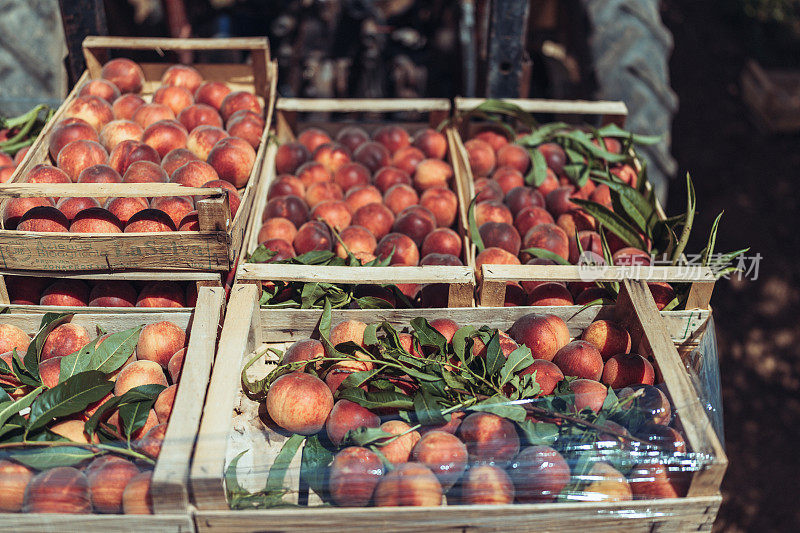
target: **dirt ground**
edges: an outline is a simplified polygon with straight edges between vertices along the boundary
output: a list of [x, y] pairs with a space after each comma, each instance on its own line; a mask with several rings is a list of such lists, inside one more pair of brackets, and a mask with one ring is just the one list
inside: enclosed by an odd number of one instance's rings
[[[800, 170], [800, 135], [774, 136], [759, 133], [749, 120], [740, 96], [737, 81], [749, 51], [741, 22], [721, 16], [713, 0], [665, 0], [664, 20], [674, 34], [675, 48], [671, 63], [673, 86], [680, 98], [680, 109], [673, 126], [673, 152], [683, 172], [692, 171], [700, 210], [696, 223], [694, 249], [701, 249], [715, 215], [725, 209], [717, 249], [727, 251], [749, 246], [763, 256], [757, 281], [719, 282], [712, 301], [717, 326], [721, 363], [726, 447], [730, 463], [723, 485], [724, 500], [715, 529], [719, 531], [796, 531], [800, 525], [800, 459], [800, 349], [798, 263], [800, 259], [797, 181]], [[669, 211], [677, 212], [685, 202], [685, 185], [674, 181], [670, 191]]]

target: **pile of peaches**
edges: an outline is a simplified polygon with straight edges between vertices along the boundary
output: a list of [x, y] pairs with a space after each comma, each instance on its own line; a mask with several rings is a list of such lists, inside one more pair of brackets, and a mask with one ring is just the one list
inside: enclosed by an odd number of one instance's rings
[[[164, 321], [93, 339], [85, 327], [65, 321], [67, 314], [52, 329], [44, 327], [33, 339], [23, 329], [10, 324], [0, 322], [0, 384], [8, 401], [26, 398], [34, 400], [8, 406], [17, 409], [0, 427], [5, 450], [0, 456], [0, 512], [59, 513], [153, 513], [150, 486], [153, 466], [161, 450], [182, 369], [187, 340], [184, 330], [173, 323]], [[37, 348], [38, 365], [31, 366], [29, 347]]]
[[[486, 128], [465, 143], [473, 176], [476, 199], [474, 218], [485, 249], [476, 256], [476, 268], [479, 273], [483, 264], [500, 264], [509, 265], [528, 264], [549, 265], [558, 264], [553, 259], [535, 256], [525, 250], [539, 248], [557, 255], [565, 262], [577, 265], [582, 258], [604, 263], [600, 228], [594, 218], [570, 199], [576, 198], [596, 202], [613, 211], [611, 192], [607, 184], [596, 184], [590, 177], [580, 189], [566, 176], [567, 155], [563, 147], [553, 142], [541, 144], [536, 148], [543, 156], [547, 166], [545, 180], [537, 187], [527, 185], [525, 178], [531, 168], [531, 158], [526, 148], [512, 141], [501, 131]], [[614, 299], [607, 291], [593, 283], [529, 282], [508, 282], [505, 305], [584, 305], [599, 299]], [[647, 251], [630, 247], [611, 231], [602, 229], [615, 265], [649, 265], [652, 259]], [[635, 188], [639, 179], [636, 171], [630, 164], [610, 164], [609, 173], [623, 183]], [[649, 284], [659, 309], [663, 309], [676, 295], [668, 283], [655, 282]], [[607, 151], [617, 154], [621, 152], [622, 146], [618, 139], [608, 137], [603, 139]]]
[[[166, 70], [150, 102], [140, 95], [145, 81], [142, 69], [133, 61], [119, 57], [103, 65], [101, 78], [88, 81], [64, 110], [64, 118], [52, 128], [49, 138], [49, 153], [52, 164], [40, 164], [31, 169], [22, 180], [28, 183], [174, 183], [194, 187], [222, 187], [227, 193], [232, 217], [240, 204], [239, 190], [246, 186], [255, 162], [256, 152], [265, 125], [262, 107], [255, 95], [245, 91], [234, 91], [222, 82], [204, 80], [201, 74], [189, 65], [173, 65]], [[201, 197], [176, 196], [147, 198], [137, 197], [100, 198], [80, 197], [48, 198], [20, 198], [7, 201], [2, 214], [3, 228], [27, 231], [93, 233], [190, 231], [199, 230], [195, 201]]]
[[152, 281], [146, 282], [115, 280], [86, 281], [71, 279], [54, 280], [49, 278], [24, 276], [8, 277], [7, 287], [10, 304], [76, 307], [88, 306], [109, 308], [115, 307], [177, 308], [194, 307], [197, 299], [197, 285], [193, 282]]
[[[655, 372], [650, 360], [631, 351], [631, 336], [620, 324], [605, 320], [594, 321], [578, 338], [572, 341], [565, 321], [553, 315], [532, 313], [519, 318], [507, 332], [491, 330], [491, 341], [482, 341], [474, 327], [466, 337], [463, 329], [451, 319], [434, 319], [428, 324], [444, 338], [446, 356], [439, 357], [415, 325], [411, 333], [386, 331], [387, 337], [376, 342], [374, 327], [350, 319], [331, 328], [329, 339], [297, 341], [284, 352], [278, 368], [284, 372], [270, 384], [265, 400], [267, 425], [292, 434], [316, 436], [331, 453], [322, 497], [339, 506], [438, 506], [445, 496], [448, 504], [500, 504], [563, 501], [611, 501], [680, 497], [687, 492], [690, 468], [678, 464], [688, 456], [684, 437], [675, 427], [674, 411], [664, 385], [654, 386]], [[438, 364], [452, 373], [441, 385], [441, 392], [397, 368], [397, 361], [428, 360], [430, 366], [414, 366], [429, 379]], [[468, 388], [468, 372], [496, 385], [502, 393], [476, 402], [466, 390], [450, 396], [457, 388]], [[527, 380], [535, 382], [537, 393], [520, 397], [512, 391]], [[445, 417], [432, 424], [431, 405]], [[511, 373], [498, 382], [507, 369], [497, 370], [511, 360]], [[526, 408], [518, 417], [503, 409], [520, 410], [520, 404]], [[351, 353], [351, 359], [336, 359], [342, 353]], [[472, 356], [456, 356], [461, 349]], [[494, 366], [484, 377], [482, 369]]]
[[270, 187], [258, 239], [267, 249], [275, 251], [272, 261], [283, 260], [317, 250], [333, 251], [341, 258], [348, 258], [348, 251], [364, 264], [391, 256], [390, 264], [399, 266], [434, 265], [462, 265], [462, 238], [454, 229], [458, 211], [458, 200], [453, 188], [453, 168], [445, 159], [449, 149], [444, 134], [431, 129], [424, 129], [412, 137], [402, 126], [388, 125], [377, 128], [371, 137], [364, 128], [356, 126], [343, 127], [334, 138], [318, 128], [309, 128], [299, 134], [296, 141], [286, 143], [279, 147], [276, 158], [276, 178]]
[[29, 147], [25, 147], [17, 152], [13, 157], [4, 152], [0, 151], [0, 183], [8, 182], [19, 164], [20, 164], [27, 153]]

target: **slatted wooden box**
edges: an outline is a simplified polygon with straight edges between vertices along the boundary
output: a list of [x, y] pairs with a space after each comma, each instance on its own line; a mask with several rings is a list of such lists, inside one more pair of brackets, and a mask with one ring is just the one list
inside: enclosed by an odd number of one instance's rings
[[[442, 99], [311, 99], [278, 98], [275, 108], [275, 120], [278, 145], [293, 140], [298, 133], [309, 127], [318, 127], [332, 136], [346, 126], [355, 125], [362, 127], [370, 134], [383, 125], [390, 124], [402, 126], [412, 135], [418, 130], [427, 127], [436, 128], [450, 115], [450, 101]], [[473, 302], [474, 275], [468, 266], [371, 267], [363, 268], [269, 264], [252, 264], [240, 262], [237, 273], [237, 281], [267, 281], [330, 282], [369, 284], [412, 283], [421, 285], [431, 283], [449, 283], [448, 307], [470, 307]], [[267, 201], [268, 189], [276, 177], [275, 162], [277, 145], [271, 145], [264, 164], [264, 174], [252, 211], [246, 238], [245, 256], [252, 254], [258, 246], [258, 235]], [[466, 213], [465, 208], [466, 191], [461, 190], [461, 182], [456, 179], [454, 189], [459, 201], [459, 209], [454, 228], [464, 239], [463, 262], [467, 265]], [[448, 145], [448, 161], [454, 166], [459, 163], [454, 156], [453, 131], [447, 131]], [[336, 122], [313, 120], [320, 115], [345, 115], [348, 120]], [[392, 115], [400, 118], [393, 121]]]
[[[194, 310], [173, 310], [161, 312], [122, 312], [116, 314], [77, 310], [71, 322], [81, 325], [92, 333], [98, 333], [98, 327], [111, 334], [137, 326], [168, 320], [186, 330], [189, 342], [168, 428], [152, 477], [151, 488], [154, 515], [87, 515], [49, 514], [0, 514], [0, 519], [7, 527], [16, 531], [77, 531], [85, 529], [121, 532], [130, 530], [159, 532], [164, 531], [182, 532], [193, 531], [188, 494], [189, 465], [201, 417], [202, 406], [215, 354], [218, 332], [224, 306], [224, 290], [220, 287], [202, 287], [199, 292], [197, 306]], [[17, 325], [32, 334], [38, 330], [43, 313], [20, 313], [3, 314], [0, 323]]]
[[[193, 64], [206, 80], [226, 82], [233, 90], [243, 90], [255, 93], [264, 109], [266, 125], [247, 186], [240, 191], [241, 203], [236, 216], [231, 220], [226, 198], [215, 189], [191, 193], [204, 198], [197, 201], [200, 231], [139, 234], [54, 234], [0, 229], [0, 269], [65, 271], [178, 270], [225, 272], [233, 269], [241, 250], [249, 212], [261, 175], [274, 101], [277, 67], [275, 63], [270, 63], [267, 38], [204, 39], [131, 38], [122, 37], [86, 37], [83, 46], [88, 68], [65, 101], [46, 126], [14, 173], [9, 184], [0, 184], [0, 201], [18, 195], [43, 196], [60, 189], [46, 186], [19, 185], [35, 165], [42, 163], [52, 164], [48, 151], [49, 140], [53, 129], [63, 116], [67, 107], [77, 96], [83, 84], [89, 80], [98, 78], [109, 51], [161, 50], [245, 50], [251, 53], [251, 64]], [[142, 96], [148, 101], [160, 83], [160, 79], [171, 63], [141, 63], [145, 78]], [[122, 188], [111, 188], [100, 194], [101, 186], [91, 185], [91, 193], [81, 184], [77, 190], [62, 190], [62, 195], [107, 197], [112, 191], [114, 196], [136, 196], [128, 183]], [[174, 184], [156, 184], [156, 193], [149, 189], [148, 197], [175, 195]], [[184, 188], [179, 195], [191, 192]]]
[[[449, 506], [433, 508], [320, 508], [298, 507], [229, 512], [223, 473], [231, 460], [241, 452], [250, 449], [238, 465], [264, 474], [287, 438], [268, 429], [260, 419], [258, 404], [246, 398], [241, 391], [241, 370], [252, 354], [269, 348], [284, 349], [295, 340], [309, 337], [317, 326], [321, 311], [312, 316], [288, 310], [278, 312], [259, 309], [255, 288], [238, 284], [232, 291], [231, 307], [243, 311], [226, 319], [210, 385], [191, 472], [192, 497], [198, 510], [195, 516], [197, 530], [254, 531], [307, 531], [327, 529], [379, 528], [386, 531], [519, 531], [544, 530], [562, 531], [611, 530], [617, 531], [688, 530], [710, 531], [721, 501], [719, 488], [728, 461], [675, 348], [687, 336], [688, 313], [660, 316], [645, 283], [623, 280], [623, 292], [616, 306], [589, 308], [578, 314], [564, 308], [543, 308], [565, 319], [574, 337], [596, 318], [614, 318], [627, 326], [634, 340], [634, 351], [652, 355], [677, 409], [691, 450], [709, 456], [711, 462], [693, 474], [687, 498], [605, 503], [547, 503], [530, 505], [478, 506]], [[531, 312], [531, 308], [479, 309], [450, 309], [446, 316], [461, 325], [472, 324], [507, 329], [517, 318]], [[440, 318], [441, 310], [368, 311], [334, 311], [332, 324], [349, 319], [371, 322], [386, 320], [394, 325], [407, 325], [413, 317]], [[295, 501], [303, 489], [299, 486], [299, 453], [287, 471], [288, 501]], [[252, 368], [251, 380], [266, 375], [274, 363], [265, 362]], [[263, 487], [266, 474], [251, 480], [254, 488]], [[313, 492], [306, 497], [315, 502]]]

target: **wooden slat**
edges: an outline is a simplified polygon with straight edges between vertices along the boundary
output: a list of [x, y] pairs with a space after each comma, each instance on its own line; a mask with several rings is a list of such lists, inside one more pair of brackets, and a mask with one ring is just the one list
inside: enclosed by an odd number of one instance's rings
[[199, 196], [215, 198], [224, 196], [224, 189], [217, 187], [212, 188], [188, 187], [174, 183], [100, 183], [88, 185], [80, 183], [63, 184], [41, 183], [2, 183], [0, 187], [0, 198], [43, 197], [155, 197], [174, 196]]
[[[146, 312], [134, 313], [78, 313], [71, 319], [71, 323], [84, 327], [91, 333], [99, 332], [98, 326], [109, 333], [124, 331], [138, 326], [165, 321], [171, 321], [183, 329], [188, 328], [194, 312], [190, 309], [178, 309], [167, 312], [153, 313]], [[30, 313], [3, 314], [0, 318], [0, 323], [14, 325], [33, 335], [38, 331], [43, 313], [42, 310]]]
[[357, 268], [345, 266], [328, 266], [323, 268], [313, 265], [267, 264], [245, 264], [240, 266], [239, 279], [269, 280], [274, 281], [333, 282], [361, 284], [412, 283], [424, 284], [431, 283], [472, 283], [472, 272], [468, 267], [450, 266], [394, 267], [367, 267]]
[[185, 511], [188, 507], [189, 464], [200, 422], [203, 403], [216, 349], [216, 344], [225, 294], [223, 287], [204, 287], [199, 290], [196, 310], [192, 322], [186, 356], [173, 405], [173, 411], [152, 478], [151, 487], [153, 505], [155, 514], [172, 514]]
[[[624, 102], [618, 101], [595, 101], [573, 100], [527, 99], [502, 99], [503, 102], [514, 104], [529, 113], [567, 114], [582, 115], [597, 115], [613, 117], [626, 117], [629, 112]], [[470, 111], [487, 100], [483, 98], [470, 98], [456, 97], [454, 100], [456, 112]]]
[[[58, 279], [99, 280], [153, 281], [200, 281], [221, 282], [220, 273], [206, 272], [183, 272], [179, 271], [171, 272], [124, 272], [111, 273], [101, 272], [68, 272], [58, 273]], [[33, 277], [53, 277], [53, 272], [47, 271], [6, 271], [0, 271], [0, 276], [16, 277], [20, 276]]]
[[192, 533], [195, 529], [192, 517], [189, 513], [177, 515], [114, 515], [92, 514], [83, 515], [73, 514], [64, 514], [22, 513], [10, 514], [2, 513], [0, 516], [4, 529], [18, 533], [39, 533], [95, 531], [101, 531], [105, 533], [128, 533], [133, 530], [139, 533]]
[[420, 99], [403, 98], [381, 99], [365, 99], [353, 98], [343, 99], [327, 98], [313, 99], [291, 98], [279, 98], [276, 104], [276, 110], [287, 112], [365, 112], [369, 113], [406, 112], [410, 111], [425, 112], [440, 111], [449, 112], [451, 108], [449, 100], [445, 99], [426, 98]]
[[237, 37], [215, 38], [185, 38], [143, 37], [99, 36], [87, 36], [83, 43], [84, 48], [124, 50], [206, 50], [269, 50], [267, 37]]

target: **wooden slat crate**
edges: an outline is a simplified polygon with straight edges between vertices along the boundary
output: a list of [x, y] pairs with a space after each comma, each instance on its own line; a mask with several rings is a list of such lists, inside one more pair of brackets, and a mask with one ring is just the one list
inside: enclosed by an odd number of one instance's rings
[[[235, 90], [245, 90], [256, 94], [265, 111], [265, 127], [247, 186], [240, 191], [241, 203], [235, 217], [231, 220], [226, 198], [216, 189], [191, 193], [205, 198], [197, 201], [200, 231], [138, 234], [54, 234], [0, 229], [0, 269], [27, 270], [117, 271], [122, 270], [181, 270], [225, 272], [234, 268], [242, 247], [248, 216], [262, 172], [275, 95], [277, 65], [269, 60], [267, 38], [205, 39], [130, 38], [124, 37], [86, 37], [83, 46], [88, 68], [65, 101], [46, 126], [12, 176], [9, 184], [0, 184], [0, 207], [4, 200], [18, 194], [43, 196], [52, 189], [45, 185], [41, 188], [21, 183], [32, 167], [41, 163], [53, 164], [48, 151], [49, 140], [53, 130], [86, 81], [100, 77], [102, 64], [110, 50], [242, 50], [250, 52], [252, 64], [193, 64], [206, 80], [224, 82]], [[107, 197], [112, 191], [114, 196], [135, 196], [129, 183], [118, 189], [113, 186], [80, 186], [76, 190], [64, 189], [62, 195]], [[146, 78], [141, 95], [149, 101], [170, 63], [141, 63]], [[154, 189], [148, 189], [147, 197], [176, 195], [175, 184], [156, 184]], [[188, 190], [183, 188], [179, 194], [187, 194]]]
[[[14, 531], [36, 532], [94, 530], [121, 532], [130, 530], [159, 532], [163, 531], [184, 532], [193, 531], [188, 495], [189, 465], [201, 417], [202, 406], [215, 354], [217, 335], [224, 306], [224, 290], [219, 287], [203, 287], [199, 293], [197, 307], [193, 310], [172, 310], [168, 312], [148, 313], [127, 312], [112, 314], [77, 311], [71, 321], [94, 332], [100, 327], [109, 334], [142, 325], [168, 320], [186, 330], [189, 342], [169, 424], [151, 480], [153, 515], [83, 515], [27, 513], [23, 514], [0, 514], [0, 520]], [[0, 322], [18, 326], [30, 333], [37, 332], [43, 313], [15, 313], [4, 315]]]
[[[369, 133], [386, 124], [403, 126], [411, 135], [419, 128], [430, 127], [435, 128], [450, 116], [450, 102], [442, 99], [312, 99], [278, 98], [275, 107], [276, 134], [279, 144], [294, 140], [296, 133], [308, 127], [317, 127], [333, 136], [344, 127], [357, 124]], [[353, 269], [326, 266], [305, 267], [298, 265], [247, 264], [240, 261], [236, 280], [293, 281], [307, 282], [320, 281], [372, 284], [446, 282], [450, 284], [450, 297], [447, 307], [465, 307], [473, 305], [473, 298], [470, 287], [474, 287], [474, 277], [469, 267], [436, 266]], [[276, 178], [275, 161], [278, 146], [271, 146], [266, 156], [264, 174], [253, 206], [246, 238], [245, 256], [249, 256], [258, 246], [258, 233], [262, 223], [262, 214], [267, 203], [267, 193], [272, 181]], [[461, 182], [455, 179], [455, 191], [459, 201], [456, 230], [462, 236], [464, 243], [463, 259], [466, 266], [468, 250], [466, 235], [466, 191], [461, 190]], [[348, 120], [340, 122], [312, 121], [307, 114], [348, 114]], [[453, 152], [452, 133], [448, 131], [448, 159], [454, 166], [457, 162]], [[385, 115], [422, 116], [424, 121], [392, 120]]]
[[[634, 352], [652, 355], [679, 413], [680, 421], [691, 450], [712, 459], [704, 468], [694, 472], [686, 498], [607, 503], [557, 503], [468, 506], [463, 505], [432, 508], [286, 508], [229, 512], [224, 479], [225, 466], [240, 452], [251, 449], [252, 468], [264, 473], [287, 439], [262, 425], [258, 403], [247, 399], [241, 390], [240, 372], [253, 353], [271, 347], [281, 350], [299, 338], [309, 338], [316, 328], [322, 311], [300, 317], [290, 311], [259, 310], [256, 288], [239, 284], [232, 289], [231, 307], [242, 311], [226, 320], [209, 390], [191, 472], [192, 497], [197, 509], [195, 519], [198, 530], [259, 531], [268, 528], [273, 531], [310, 531], [324, 528], [336, 530], [376, 526], [385, 531], [529, 531], [533, 530], [582, 531], [651, 531], [656, 529], [710, 531], [721, 501], [719, 487], [728, 461], [675, 347], [686, 337], [687, 321], [674, 315], [661, 318], [645, 283], [625, 280], [617, 306], [587, 309], [578, 315], [566, 308], [541, 308], [542, 312], [553, 313], [565, 319], [573, 337], [597, 318], [612, 318], [621, 322], [632, 333]], [[531, 312], [531, 308], [479, 309], [451, 309], [446, 316], [459, 324], [485, 325], [507, 329], [517, 318]], [[387, 321], [394, 325], [407, 325], [412, 317], [441, 318], [441, 310], [365, 311], [334, 311], [332, 325], [344, 320]], [[299, 453], [287, 471], [291, 499], [299, 494]], [[265, 375], [275, 363], [271, 358], [252, 367], [251, 379]], [[249, 481], [263, 488], [263, 475]], [[311, 492], [309, 502], [318, 501]]]

